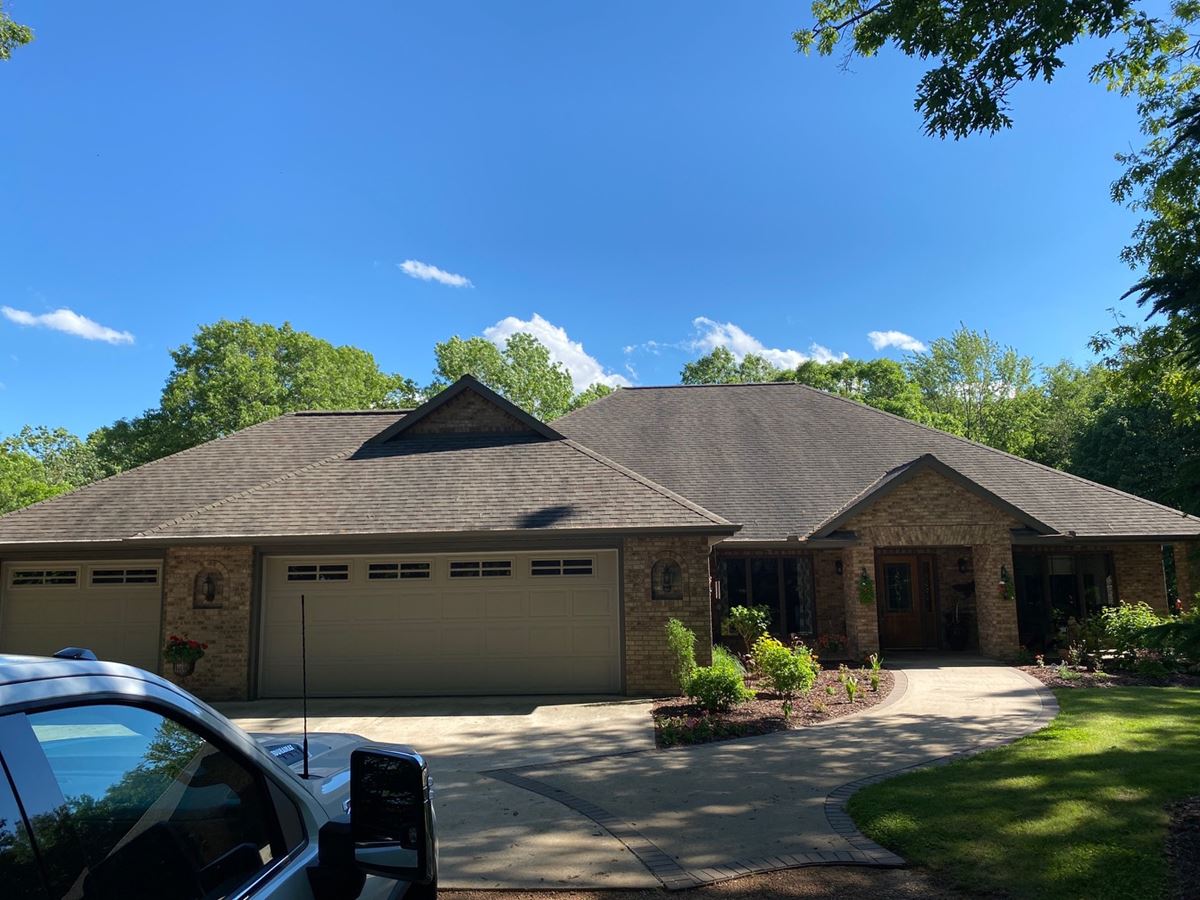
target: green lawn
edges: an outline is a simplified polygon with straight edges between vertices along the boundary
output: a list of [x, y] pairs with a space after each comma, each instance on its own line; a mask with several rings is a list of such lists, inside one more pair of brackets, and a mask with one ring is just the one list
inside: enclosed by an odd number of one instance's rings
[[970, 891], [991, 891], [1018, 897], [1093, 898], [1158, 897], [1165, 891], [1167, 872], [1163, 856], [1167, 818], [1163, 806], [1174, 799], [1200, 794], [1200, 689], [1138, 687], [1055, 691], [1062, 711], [1049, 727], [1016, 743], [941, 767], [918, 771], [861, 790], [851, 798], [849, 809], [859, 828], [871, 838], [954, 885]]

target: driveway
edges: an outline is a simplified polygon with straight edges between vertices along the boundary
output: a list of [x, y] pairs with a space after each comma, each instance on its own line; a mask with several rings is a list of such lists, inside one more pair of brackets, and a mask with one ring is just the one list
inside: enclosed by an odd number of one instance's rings
[[[1043, 726], [1054, 713], [1053, 696], [1023, 672], [987, 661], [912, 655], [888, 660], [899, 671], [895, 692], [884, 705], [818, 727], [668, 751], [655, 751], [647, 701], [615, 700], [565, 702], [560, 698], [314, 701], [310, 703], [310, 729], [358, 733], [374, 740], [408, 743], [426, 754], [437, 790], [443, 886], [471, 888], [543, 888], [686, 887], [744, 874], [804, 864], [839, 862], [897, 864], [901, 861], [863, 839], [840, 810], [851, 783], [1012, 739]], [[223, 711], [249, 731], [298, 732], [295, 700], [224, 704]]]

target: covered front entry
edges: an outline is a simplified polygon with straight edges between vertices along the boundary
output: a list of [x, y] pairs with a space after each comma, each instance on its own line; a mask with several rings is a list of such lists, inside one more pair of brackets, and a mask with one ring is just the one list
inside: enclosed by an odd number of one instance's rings
[[301, 685], [301, 594], [305, 597], [309, 691], [318, 696], [611, 693], [621, 691], [619, 562], [616, 550], [404, 555], [269, 557], [265, 558], [259, 695], [266, 697], [298, 696]]
[[884, 649], [919, 649], [939, 647], [934, 556], [930, 554], [881, 554], [877, 557], [876, 576], [880, 645]]

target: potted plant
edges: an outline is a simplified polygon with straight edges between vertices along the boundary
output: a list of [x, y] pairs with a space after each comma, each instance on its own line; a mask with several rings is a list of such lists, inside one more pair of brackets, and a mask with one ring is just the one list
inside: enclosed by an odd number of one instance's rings
[[204, 656], [208, 644], [189, 639], [185, 636], [169, 635], [163, 654], [165, 660], [171, 664], [174, 674], [178, 676], [188, 676], [194, 673], [196, 662]]

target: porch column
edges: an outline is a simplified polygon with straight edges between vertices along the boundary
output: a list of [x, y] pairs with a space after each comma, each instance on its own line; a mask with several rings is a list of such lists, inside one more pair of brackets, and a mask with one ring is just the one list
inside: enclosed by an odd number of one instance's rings
[[879, 651], [878, 613], [877, 602], [874, 595], [869, 604], [861, 603], [859, 596], [859, 585], [861, 576], [864, 570], [874, 583], [875, 576], [875, 544], [859, 544], [847, 548], [843, 553], [844, 604], [849, 655], [853, 658], [864, 658], [868, 655]]
[[[986, 656], [999, 659], [1009, 658], [1020, 648], [1015, 595], [1016, 586], [1010, 536], [1005, 529], [997, 529], [994, 534], [987, 534], [985, 542], [972, 545], [973, 565], [976, 582], [975, 587], [977, 627], [980, 652]], [[1012, 589], [1007, 591], [1002, 579], [1005, 571]]]
[[1200, 591], [1200, 542], [1175, 542], [1174, 547], [1177, 592], [1185, 610], [1193, 609], [1200, 601], [1197, 596]]

